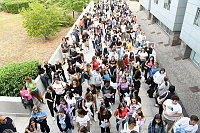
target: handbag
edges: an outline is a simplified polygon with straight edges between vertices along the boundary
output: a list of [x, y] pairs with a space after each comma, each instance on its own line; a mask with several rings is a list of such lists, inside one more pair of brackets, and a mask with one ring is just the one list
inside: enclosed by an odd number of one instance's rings
[[26, 105], [30, 104], [29, 103], [29, 100], [25, 99], [22, 99], [22, 103]]
[[169, 92], [167, 90], [165, 97], [164, 97], [160, 99], [160, 97], [157, 98], [157, 100], [158, 104], [162, 104], [168, 95]]

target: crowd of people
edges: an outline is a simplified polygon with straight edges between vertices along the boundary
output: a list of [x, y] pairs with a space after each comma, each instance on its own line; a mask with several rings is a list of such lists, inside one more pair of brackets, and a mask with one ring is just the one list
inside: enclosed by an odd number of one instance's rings
[[[198, 117], [193, 114], [190, 118], [184, 117], [177, 121], [182, 115], [182, 108], [179, 102], [179, 98], [175, 93], [175, 86], [171, 85], [167, 76], [165, 69], [160, 67], [153, 54], [154, 48], [148, 42], [145, 35], [137, 21], [136, 17], [130, 9], [125, 0], [99, 0], [90, 11], [86, 13], [80, 21], [78, 25], [75, 25], [73, 32], [62, 39], [61, 48], [63, 55], [63, 62], [58, 61], [53, 65], [45, 61], [43, 66], [38, 64], [38, 73], [46, 91], [44, 98], [42, 96], [40, 91], [37, 87], [36, 82], [29, 77], [25, 77], [25, 85], [20, 85], [19, 88], [22, 99], [23, 105], [29, 105], [32, 111], [30, 120], [25, 131], [26, 133], [53, 132], [48, 125], [47, 120], [47, 115], [45, 111], [41, 109], [42, 104], [47, 104], [53, 121], [57, 121], [57, 125], [61, 133], [70, 133], [74, 132], [83, 133], [91, 132], [92, 122], [99, 122], [99, 128], [101, 128], [101, 133], [111, 133], [110, 126], [116, 124], [116, 132], [129, 133], [143, 133], [142, 128], [145, 122], [148, 122], [148, 133], [163, 133], [168, 132], [173, 128], [174, 133], [195, 133], [198, 129]], [[155, 98], [156, 103], [155, 106], [160, 108], [158, 112], [151, 121], [146, 121], [143, 111], [142, 100], [139, 95], [142, 81], [149, 85], [147, 93], [150, 98]], [[10, 117], [0, 116], [0, 133], [6, 129], [10, 129], [16, 132], [15, 125]], [[96, 54], [91, 56], [91, 63], [85, 60], [84, 54], [90, 52]], [[32, 98], [34, 97], [40, 102], [38, 106], [34, 105]], [[110, 117], [116, 117], [116, 123], [110, 123]], [[115, 111], [113, 108], [113, 104], [120, 103]], [[78, 130], [74, 130], [74, 126], [77, 126]]]

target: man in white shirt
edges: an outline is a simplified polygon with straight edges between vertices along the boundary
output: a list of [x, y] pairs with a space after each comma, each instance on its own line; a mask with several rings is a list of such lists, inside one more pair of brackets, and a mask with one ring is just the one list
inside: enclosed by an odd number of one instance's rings
[[174, 129], [174, 133], [180, 133], [184, 132], [191, 133], [196, 133], [198, 129], [198, 127], [197, 123], [199, 120], [199, 119], [196, 115], [192, 115], [190, 118], [186, 117], [181, 118], [180, 120], [176, 122], [173, 129]]
[[174, 95], [170, 98], [172, 99], [167, 99], [163, 104], [163, 118], [164, 116], [163, 121], [166, 123], [167, 127], [167, 132], [169, 132], [169, 131], [172, 127], [176, 120], [176, 119], [182, 115], [182, 109], [181, 105], [177, 102], [179, 101], [179, 97], [176, 95]]

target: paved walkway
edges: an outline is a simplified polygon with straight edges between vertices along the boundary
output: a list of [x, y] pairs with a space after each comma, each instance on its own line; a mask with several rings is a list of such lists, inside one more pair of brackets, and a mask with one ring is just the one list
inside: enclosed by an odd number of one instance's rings
[[[156, 24], [151, 24], [151, 20], [147, 20], [147, 14], [143, 11], [138, 11], [137, 10], [136, 15], [138, 19], [138, 23], [141, 24], [142, 28], [146, 35], [148, 40], [152, 42], [155, 42], [156, 46], [156, 48], [157, 60], [160, 62], [161, 66], [165, 68], [168, 76], [172, 84], [176, 86], [176, 91], [181, 100], [185, 112], [184, 113], [185, 116], [189, 115], [197, 115], [200, 119], [200, 112], [199, 114], [200, 108], [200, 91], [194, 92], [190, 91], [190, 87], [200, 87], [200, 70], [188, 59], [183, 60], [181, 59], [179, 54], [180, 50], [180, 46], [170, 46], [168, 43], [168, 37], [164, 31]], [[135, 2], [130, 2], [129, 6], [130, 5], [134, 5]], [[200, 129], [199, 128], [198, 133], [200, 133]], [[199, 121], [199, 125], [200, 127], [200, 123]]]
[[[142, 133], [146, 133], [147, 131], [147, 127], [149, 122], [153, 117], [157, 112], [158, 114], [158, 108], [154, 107], [155, 101], [154, 99], [147, 98], [146, 91], [148, 87], [145, 83], [142, 82], [141, 88], [140, 91], [140, 96], [142, 100], [142, 110], [144, 114], [146, 121], [142, 128]], [[23, 133], [28, 123], [29, 119], [28, 117], [13, 117], [11, 116], [13, 119], [17, 127], [18, 131], [18, 132]], [[51, 133], [59, 133], [59, 131], [57, 125], [55, 120], [54, 122], [50, 116], [50, 113], [47, 107], [47, 105], [43, 105], [42, 108], [43, 109], [47, 112], [48, 116], [47, 120], [49, 125], [51, 129]], [[132, 11], [137, 14], [141, 12], [139, 12], [139, 6], [138, 2], [130, 2], [130, 8], [134, 10]], [[92, 122], [91, 129], [92, 132], [100, 133], [100, 128], [98, 124], [98, 122]], [[116, 131], [115, 124], [116, 126], [115, 118], [113, 115], [111, 118], [111, 131], [112, 133], [116, 132]], [[90, 52], [85, 54], [86, 59], [87, 61], [91, 61], [91, 55], [94, 55], [94, 52], [91, 50]], [[113, 106], [113, 110], [115, 110], [117, 107], [119, 103], [119, 99], [117, 93], [116, 96], [116, 102]], [[75, 128], [73, 132], [76, 133], [77, 131], [76, 125]], [[145, 26], [142, 22], [142, 29]], [[148, 40], [152, 40], [148, 37], [147, 35]], [[85, 84], [82, 85], [85, 86]], [[140, 21], [139, 22], [140, 24]], [[85, 87], [84, 88], [85, 90]]]

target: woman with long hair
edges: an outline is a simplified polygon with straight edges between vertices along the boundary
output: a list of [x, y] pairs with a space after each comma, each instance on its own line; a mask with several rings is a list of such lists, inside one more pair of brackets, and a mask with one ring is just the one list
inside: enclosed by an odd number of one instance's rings
[[37, 123], [33, 117], [31, 117], [29, 121], [29, 123], [27, 127], [25, 129], [25, 133], [39, 133], [39, 130], [37, 128]]
[[121, 123], [122, 125], [122, 129], [124, 129], [124, 124], [126, 123], [126, 119], [128, 110], [125, 104], [124, 103], [120, 103], [118, 106], [117, 110], [114, 112], [114, 116], [116, 117], [116, 127], [117, 131], [119, 131], [119, 127]]
[[154, 64], [154, 56], [151, 56], [146, 62], [144, 65], [144, 77], [146, 81], [147, 79], [147, 75], [151, 68]]
[[45, 101], [44, 103], [43, 98], [38, 88], [37, 89], [37, 85], [35, 81], [33, 80], [31, 79], [33, 78], [27, 77], [24, 79], [26, 83], [26, 87], [28, 91], [29, 91], [31, 95], [37, 98], [39, 102], [45, 104]]
[[64, 98], [69, 105], [70, 107], [71, 117], [72, 115], [74, 120], [75, 118], [75, 114], [76, 110], [75, 105], [76, 107], [76, 100], [71, 91], [68, 91], [64, 97]]
[[70, 83], [69, 92], [70, 90], [73, 94], [75, 98], [81, 97], [82, 95], [82, 87], [77, 79], [73, 79], [71, 85]]
[[101, 128], [101, 133], [106, 133], [104, 132], [109, 133], [110, 133], [110, 123], [109, 119], [111, 118], [111, 113], [105, 106], [101, 106], [99, 111], [98, 114], [99, 124]]
[[149, 125], [148, 126], [148, 133], [165, 133], [165, 127], [163, 122], [162, 117], [160, 114], [156, 114], [154, 117], [154, 119], [150, 121]]

